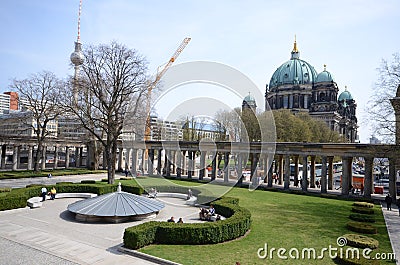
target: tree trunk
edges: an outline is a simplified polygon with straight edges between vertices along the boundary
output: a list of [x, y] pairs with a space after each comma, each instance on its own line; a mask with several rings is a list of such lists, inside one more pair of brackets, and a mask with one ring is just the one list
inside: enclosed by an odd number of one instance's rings
[[39, 141], [38, 144], [37, 151], [34, 158], [34, 172], [39, 172], [40, 170], [40, 164], [39, 162], [42, 156], [42, 150], [43, 146], [41, 141]]

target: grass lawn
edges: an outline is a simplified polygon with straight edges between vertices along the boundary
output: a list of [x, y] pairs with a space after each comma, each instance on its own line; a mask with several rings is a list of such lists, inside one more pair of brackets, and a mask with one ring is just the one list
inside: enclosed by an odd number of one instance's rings
[[72, 168], [70, 169], [49, 169], [43, 170], [39, 172], [35, 172], [31, 170], [11, 171], [4, 171], [0, 172], [0, 179], [16, 179], [21, 178], [42, 177], [46, 177], [50, 173], [54, 176], [69, 175], [88, 174], [101, 173], [108, 172], [105, 170], [90, 170], [83, 168]]
[[[241, 265], [246, 264], [335, 264], [326, 252], [324, 260], [282, 260], [277, 257], [277, 253], [275, 250], [273, 258], [260, 259], [257, 255], [257, 250], [268, 243], [268, 251], [272, 248], [284, 248], [288, 251], [292, 248], [300, 249], [305, 248], [315, 248], [318, 256], [322, 248], [331, 246], [338, 247], [336, 241], [338, 237], [351, 232], [346, 228], [346, 224], [349, 220], [348, 216], [351, 212], [352, 202], [348, 201], [322, 198], [309, 196], [290, 194], [279, 192], [257, 191], [250, 192], [246, 189], [234, 188], [226, 195], [240, 198], [240, 205], [249, 209], [252, 215], [252, 224], [250, 233], [241, 239], [214, 245], [152, 245], [141, 249], [142, 252], [184, 264], [234, 264], [238, 261]], [[369, 236], [379, 240], [379, 247], [377, 251], [388, 253], [392, 251], [380, 206], [375, 206], [376, 210], [375, 216], [378, 221], [374, 224], [378, 229], [378, 234]], [[381, 264], [389, 264], [389, 262], [381, 262]], [[187, 181], [184, 185], [191, 185]]]

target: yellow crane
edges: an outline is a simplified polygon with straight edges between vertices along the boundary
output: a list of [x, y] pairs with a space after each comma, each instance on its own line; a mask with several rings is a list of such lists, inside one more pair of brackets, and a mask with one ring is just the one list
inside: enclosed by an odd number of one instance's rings
[[152, 91], [157, 84], [165, 73], [169, 68], [175, 61], [180, 54], [185, 48], [192, 38], [186, 37], [181, 43], [170, 59], [165, 65], [162, 69], [162, 70], [157, 73], [154, 81], [149, 84], [148, 89], [148, 97], [146, 109], [147, 117], [146, 121], [145, 136], [145, 140], [149, 140], [151, 135], [151, 130], [150, 109], [150, 105], [151, 95]]

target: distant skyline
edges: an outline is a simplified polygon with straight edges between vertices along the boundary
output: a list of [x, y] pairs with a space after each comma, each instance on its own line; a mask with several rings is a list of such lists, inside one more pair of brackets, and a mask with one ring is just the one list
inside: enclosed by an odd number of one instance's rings
[[[359, 122], [359, 133], [361, 142], [368, 142], [371, 134], [366, 123], [368, 119], [365, 110], [372, 95], [372, 87], [378, 79], [377, 69], [383, 59], [392, 59], [392, 54], [400, 51], [400, 31], [398, 27], [400, 15], [400, 0], [378, 1], [367, 0], [363, 1], [288, 1], [227, 1], [173, 1], [83, 0], [81, 23], [81, 41], [83, 45], [109, 43], [114, 40], [137, 50], [149, 60], [149, 73], [155, 73], [157, 67], [167, 62], [184, 37], [192, 37], [191, 41], [175, 63], [194, 61], [213, 61], [229, 65], [247, 75], [257, 85], [262, 95], [274, 71], [283, 63], [290, 59], [295, 34], [301, 58], [314, 66], [317, 72], [321, 72], [325, 63], [337, 83], [341, 92], [347, 87], [357, 103], [357, 115]], [[61, 78], [74, 74], [69, 58], [73, 50], [77, 35], [77, 28], [79, 0], [37, 1], [11, 0], [2, 2], [0, 9], [0, 22], [2, 26], [0, 49], [0, 92], [9, 91], [12, 78], [23, 79], [31, 74], [46, 70], [51, 71]], [[224, 91], [220, 90], [213, 94], [231, 106], [241, 106], [241, 99], [223, 99]], [[190, 89], [201, 89], [194, 86], [183, 88], [188, 95], [209, 94], [210, 88], [190, 93]], [[170, 97], [169, 104], [180, 104], [179, 100], [184, 98], [181, 91]], [[161, 113], [168, 110], [165, 102], [157, 108]], [[264, 106], [264, 98], [256, 98], [258, 106]]]

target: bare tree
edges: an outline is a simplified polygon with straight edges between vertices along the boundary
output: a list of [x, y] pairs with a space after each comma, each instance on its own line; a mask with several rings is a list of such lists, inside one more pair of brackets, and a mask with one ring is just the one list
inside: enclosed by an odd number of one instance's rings
[[37, 142], [37, 151], [34, 157], [34, 171], [39, 171], [39, 162], [42, 157], [45, 142], [48, 138], [57, 136], [56, 121], [61, 112], [59, 105], [59, 96], [58, 92], [64, 83], [52, 73], [47, 71], [44, 71], [30, 76], [29, 78], [21, 80], [14, 79], [11, 87], [19, 92], [19, 100], [24, 100], [24, 106], [27, 110], [26, 115], [20, 115], [21, 119], [23, 118], [29, 130], [32, 130]]
[[241, 109], [238, 107], [230, 111], [224, 110], [222, 110], [218, 111], [215, 115], [216, 124], [218, 125], [217, 128], [220, 129], [221, 135], [221, 139], [223, 139], [224, 138], [226, 133], [228, 133], [230, 142], [239, 142], [240, 140], [240, 133], [242, 124], [241, 115]]
[[400, 53], [394, 53], [391, 61], [383, 59], [380, 66], [377, 70], [379, 73], [379, 78], [374, 87], [374, 92], [372, 98], [368, 103], [368, 107], [367, 112], [369, 116], [368, 120], [371, 121], [374, 132], [382, 136], [384, 141], [389, 142], [394, 142], [395, 126], [394, 111], [390, 101], [391, 98], [395, 97], [397, 87], [400, 85]]
[[[118, 140], [120, 139], [125, 125], [129, 129], [129, 133], [135, 133], [135, 128], [140, 129], [132, 125], [137, 123], [138, 115], [143, 121], [145, 113], [147, 96], [147, 62], [138, 52], [116, 42], [113, 42], [107, 45], [89, 46], [84, 51], [84, 56], [85, 60], [82, 66], [81, 76], [78, 82], [79, 89], [78, 90], [77, 101], [75, 102], [72, 88], [73, 81], [64, 98], [69, 99], [64, 103], [64, 107], [78, 119], [93, 138], [103, 146], [107, 164], [108, 176], [108, 183], [114, 183]], [[131, 120], [132, 126], [128, 126]], [[145, 123], [141, 122], [139, 124], [143, 125]], [[143, 133], [143, 127], [140, 132]]]

